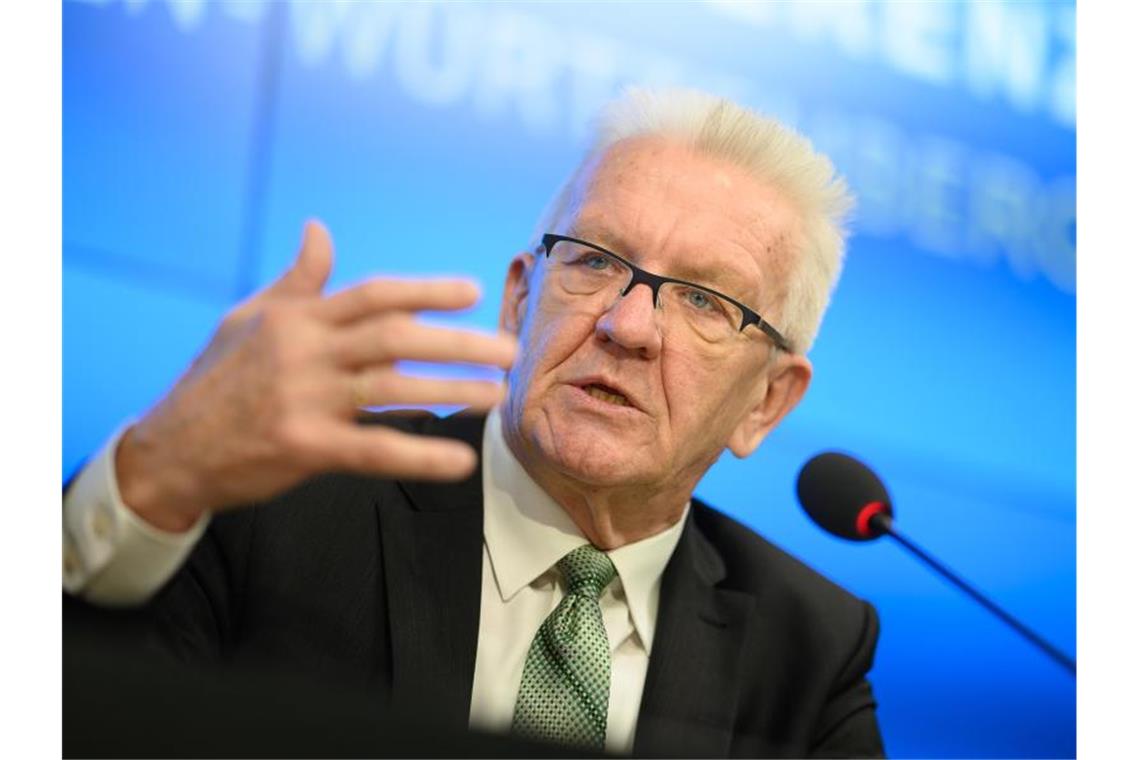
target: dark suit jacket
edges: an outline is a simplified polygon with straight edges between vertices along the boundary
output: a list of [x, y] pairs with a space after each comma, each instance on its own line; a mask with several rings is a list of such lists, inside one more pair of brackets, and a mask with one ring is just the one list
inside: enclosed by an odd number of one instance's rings
[[[348, 475], [329, 475], [313, 479], [265, 505], [218, 515], [184, 568], [143, 610], [131, 613], [183, 658], [231, 663], [282, 664], [382, 691], [403, 708], [422, 708], [449, 727], [467, 725], [478, 636], [482, 557], [482, 481], [479, 467], [471, 478], [455, 484], [391, 481]], [[682, 536], [663, 576], [657, 629], [636, 730], [635, 754], [685, 756], [877, 756], [883, 753], [867, 671], [871, 665], [879, 628], [874, 610], [741, 525], [694, 498]], [[466, 440], [479, 451], [485, 418], [461, 415], [443, 419], [426, 416], [385, 417], [384, 424]], [[66, 619], [117, 614], [92, 610], [70, 599]]]

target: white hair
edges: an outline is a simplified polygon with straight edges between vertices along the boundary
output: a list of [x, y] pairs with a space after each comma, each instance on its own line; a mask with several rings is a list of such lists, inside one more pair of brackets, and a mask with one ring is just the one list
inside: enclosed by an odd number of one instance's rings
[[593, 138], [585, 157], [560, 188], [539, 220], [532, 243], [536, 246], [543, 233], [552, 231], [571, 207], [577, 181], [597, 157], [619, 141], [638, 136], [659, 136], [675, 139], [704, 154], [726, 160], [742, 168], [763, 183], [775, 188], [794, 208], [801, 224], [801, 235], [789, 273], [776, 325], [796, 352], [806, 352], [813, 343], [840, 272], [844, 255], [847, 217], [855, 201], [828, 157], [815, 151], [809, 140], [781, 123], [728, 100], [699, 91], [676, 89], [654, 90], [632, 88], [603, 108], [594, 123]]

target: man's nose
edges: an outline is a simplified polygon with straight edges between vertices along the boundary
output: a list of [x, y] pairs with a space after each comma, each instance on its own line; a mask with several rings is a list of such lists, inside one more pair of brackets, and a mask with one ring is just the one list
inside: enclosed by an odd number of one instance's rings
[[652, 292], [648, 285], [638, 284], [626, 296], [619, 296], [596, 321], [595, 334], [603, 341], [612, 342], [649, 359], [655, 358], [661, 351], [662, 338]]

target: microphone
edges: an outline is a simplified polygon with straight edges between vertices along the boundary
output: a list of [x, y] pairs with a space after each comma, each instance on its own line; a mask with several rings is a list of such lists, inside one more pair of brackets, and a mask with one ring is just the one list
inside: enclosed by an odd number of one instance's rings
[[797, 479], [797, 497], [808, 516], [828, 533], [852, 541], [867, 541], [888, 535], [930, 567], [1011, 627], [1041, 651], [1075, 676], [1076, 662], [981, 593], [898, 531], [894, 524], [894, 510], [884, 484], [869, 467], [852, 457], [838, 452], [825, 452], [814, 457], [803, 466]]

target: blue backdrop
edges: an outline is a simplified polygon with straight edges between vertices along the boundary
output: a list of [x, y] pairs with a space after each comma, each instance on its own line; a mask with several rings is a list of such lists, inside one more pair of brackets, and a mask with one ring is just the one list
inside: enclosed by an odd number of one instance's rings
[[320, 216], [331, 228], [339, 252], [334, 287], [377, 273], [467, 273], [483, 281], [487, 300], [460, 322], [493, 328], [506, 261], [525, 244], [537, 215], [580, 153], [585, 124], [595, 107], [624, 83], [692, 85], [727, 95], [792, 122], [832, 156], [861, 199], [846, 270], [812, 357], [818, 374], [805, 401], [751, 459], [718, 462], [697, 492], [878, 606], [884, 629], [873, 677], [888, 752], [898, 756], [1047, 757], [1075, 755], [1075, 681], [890, 543], [852, 546], [810, 526], [794, 502], [793, 481], [802, 461], [824, 447], [858, 451], [887, 478], [904, 529], [1065, 650], [1075, 652], [1075, 41], [1072, 3], [381, 4], [276, 2], [135, 2], [66, 3], [63, 12], [64, 366], [63, 472], [67, 474], [124, 419], [144, 412], [204, 344], [227, 306], [273, 278], [292, 257], [304, 218]]

